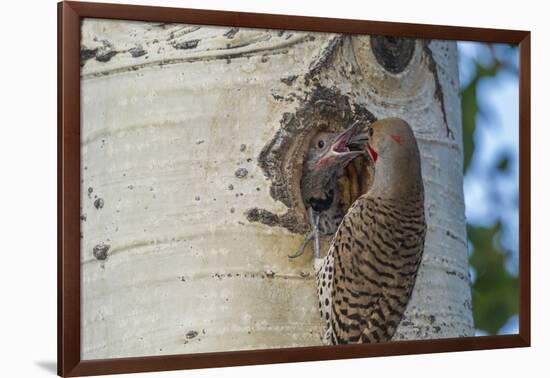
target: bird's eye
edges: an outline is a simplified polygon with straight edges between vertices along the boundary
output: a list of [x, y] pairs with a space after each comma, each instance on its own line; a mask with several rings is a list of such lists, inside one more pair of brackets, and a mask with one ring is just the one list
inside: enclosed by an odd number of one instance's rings
[[323, 148], [325, 146], [325, 142], [323, 140], [319, 140], [317, 144], [319, 148]]

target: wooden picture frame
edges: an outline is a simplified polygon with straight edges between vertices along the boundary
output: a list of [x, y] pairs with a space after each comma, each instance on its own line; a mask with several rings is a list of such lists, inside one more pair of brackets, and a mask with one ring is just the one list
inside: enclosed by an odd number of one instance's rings
[[[336, 19], [143, 6], [72, 2], [60, 2], [58, 6], [58, 375], [63, 376], [74, 376], [142, 372], [169, 370], [351, 358], [503, 348], [530, 346], [530, 31], [521, 31]], [[93, 18], [182, 23], [237, 27], [280, 29], [321, 32], [367, 34], [433, 39], [477, 41], [520, 44], [519, 87], [520, 94], [519, 131], [520, 164], [519, 197], [519, 267], [520, 289], [519, 335], [489, 336], [395, 342], [367, 345], [326, 346], [192, 354], [94, 360], [81, 360], [80, 353], [81, 332], [80, 327], [81, 312], [80, 303], [80, 145], [80, 27], [82, 18]]]

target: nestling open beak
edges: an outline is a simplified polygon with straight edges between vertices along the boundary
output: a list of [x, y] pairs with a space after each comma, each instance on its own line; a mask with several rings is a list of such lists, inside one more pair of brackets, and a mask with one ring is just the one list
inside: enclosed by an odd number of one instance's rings
[[350, 139], [361, 129], [361, 121], [357, 121], [348, 128], [334, 138], [330, 147], [320, 159], [317, 163], [317, 168], [324, 168], [338, 164], [343, 166], [359, 155], [364, 154], [364, 150], [360, 149], [360, 150], [351, 149]]

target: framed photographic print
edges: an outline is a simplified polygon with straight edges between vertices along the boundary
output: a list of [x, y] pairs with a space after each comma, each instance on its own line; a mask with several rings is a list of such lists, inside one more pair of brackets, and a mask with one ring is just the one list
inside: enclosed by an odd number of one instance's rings
[[90, 375], [529, 346], [530, 340], [530, 33], [518, 31], [75, 2], [59, 2], [58, 94], [59, 114], [58, 374], [64, 376]]

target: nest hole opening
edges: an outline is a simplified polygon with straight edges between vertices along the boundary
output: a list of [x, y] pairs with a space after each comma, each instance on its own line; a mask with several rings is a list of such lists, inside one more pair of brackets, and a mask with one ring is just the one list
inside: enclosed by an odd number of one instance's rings
[[[343, 173], [338, 179], [337, 192], [336, 197], [342, 215], [345, 215], [353, 203], [361, 196], [367, 193], [372, 184], [374, 173], [374, 168], [371, 162], [365, 156], [358, 156], [345, 166]], [[309, 221], [309, 217], [307, 213], [307, 207], [303, 200], [302, 189], [300, 185], [293, 185], [293, 197], [298, 199], [299, 205], [296, 209], [299, 220], [305, 222], [301, 227], [306, 230], [310, 228]], [[305, 160], [305, 148], [310, 144], [305, 142], [302, 146], [304, 149], [302, 164], [298, 165], [292, 174], [299, 176], [291, 180], [299, 184], [303, 169], [303, 163]], [[326, 219], [325, 222], [333, 222], [331, 226], [324, 226], [327, 229], [336, 231], [341, 221], [338, 217], [334, 219]], [[324, 236], [332, 237], [333, 233]]]
[[[308, 212], [304, 202], [301, 184], [304, 173], [304, 165], [313, 138], [320, 133], [339, 133], [359, 119], [364, 120], [366, 127], [377, 119], [364, 105], [353, 102], [348, 96], [341, 93], [335, 88], [330, 88], [315, 84], [294, 112], [283, 113], [280, 122], [281, 126], [273, 137], [263, 148], [258, 158], [258, 162], [265, 175], [271, 182], [269, 194], [272, 198], [286, 206], [286, 212], [280, 213], [260, 207], [253, 207], [246, 211], [247, 221], [260, 223], [273, 227], [283, 227], [294, 233], [304, 234], [311, 229]], [[366, 157], [356, 157], [345, 169], [334, 190], [338, 192], [338, 205], [341, 210], [340, 219], [334, 219], [334, 234], [344, 214], [357, 198], [368, 191], [373, 175], [373, 169]]]

